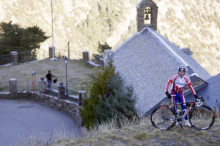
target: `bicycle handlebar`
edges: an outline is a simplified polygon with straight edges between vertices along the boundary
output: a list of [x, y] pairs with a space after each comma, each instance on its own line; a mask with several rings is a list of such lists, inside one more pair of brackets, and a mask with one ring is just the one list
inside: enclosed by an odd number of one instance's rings
[[[199, 98], [192, 100], [194, 101], [188, 102], [185, 103], [190, 103], [195, 102], [196, 105], [199, 106], [203, 105], [204, 103], [205, 102], [203, 97], [202, 96], [198, 97]], [[171, 98], [170, 101], [172, 106], [175, 104], [173, 98]], [[171, 95], [173, 97], [177, 95]], [[183, 103], [178, 103], [181, 104]]]

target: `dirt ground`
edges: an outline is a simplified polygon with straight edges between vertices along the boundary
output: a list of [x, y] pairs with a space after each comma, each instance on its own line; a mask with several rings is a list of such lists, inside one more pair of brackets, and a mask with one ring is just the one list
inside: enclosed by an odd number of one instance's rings
[[[38, 61], [25, 63], [17, 65], [5, 66], [1, 66], [0, 69], [0, 91], [8, 91], [8, 85], [9, 79], [14, 78], [17, 80], [17, 86], [18, 90], [27, 90], [32, 90], [32, 71], [36, 72], [36, 86], [38, 87], [37, 81], [39, 81], [41, 77], [45, 77], [46, 73], [47, 74], [48, 70], [50, 70], [52, 74], [56, 76], [58, 82], [54, 85], [57, 86], [60, 84], [58, 83], [64, 83], [65, 86], [66, 82], [66, 71], [65, 64], [63, 59], [59, 59], [56, 61], [50, 61], [49, 59], [45, 59], [45, 60]], [[78, 60], [69, 60], [67, 65], [67, 69], [68, 85], [69, 89], [76, 90], [76, 91], [84, 89], [86, 85], [90, 82], [92, 78], [90, 77], [98, 70], [95, 68], [90, 66], [82, 61]]]

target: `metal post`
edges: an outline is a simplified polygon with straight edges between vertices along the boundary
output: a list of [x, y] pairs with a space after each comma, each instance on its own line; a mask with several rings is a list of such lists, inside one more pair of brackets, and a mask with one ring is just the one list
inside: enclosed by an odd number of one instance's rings
[[[53, 5], [52, 0], [51, 1], [51, 11], [52, 25], [52, 46], [54, 46], [54, 40], [53, 27]], [[54, 51], [53, 53], [53, 59], [54, 57]]]
[[68, 80], [67, 77], [68, 79], [67, 72], [67, 68], [68, 58], [66, 57], [64, 58], [66, 70], [66, 96], [68, 96]]
[[29, 91], [28, 83], [28, 79], [27, 82], [27, 91]]
[[[52, 23], [51, 21], [52, 25], [51, 23], [52, 27], [52, 46], [49, 48], [53, 50], [51, 50], [52, 52], [52, 59], [50, 55], [48, 56], [50, 57], [52, 61], [56, 61], [57, 59], [55, 57], [55, 53], [54, 40], [54, 29], [53, 22], [54, 24], [53, 15], [53, 0], [51, 0], [51, 19]], [[50, 54], [50, 53], [49, 52], [49, 54]]]
[[67, 63], [66, 65], [66, 94], [68, 97], [68, 86], [67, 73]]
[[33, 70], [32, 75], [32, 90], [35, 91], [36, 87], [36, 74]]
[[70, 52], [69, 41], [68, 44], [68, 58], [70, 58]]

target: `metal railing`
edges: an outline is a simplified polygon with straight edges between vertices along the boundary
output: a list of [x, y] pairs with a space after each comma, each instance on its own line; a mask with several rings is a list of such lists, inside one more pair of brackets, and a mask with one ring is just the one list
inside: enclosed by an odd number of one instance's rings
[[[36, 52], [34, 51], [30, 51], [32, 50], [28, 51], [20, 52], [18, 54], [18, 62], [21, 63], [29, 62], [37, 59], [36, 56]], [[11, 54], [7, 54], [3, 55], [0, 55], [0, 65], [4, 65], [7, 64], [12, 63], [12, 61]]]
[[36, 54], [33, 53], [35, 52], [29, 51], [24, 51], [26, 52], [22, 52], [18, 53], [18, 62], [20, 63], [29, 62], [35, 60], [36, 60]]
[[[69, 93], [67, 94], [77, 95], [78, 93], [78, 91], [73, 89], [72, 89], [67, 88], [66, 90], [66, 86], [64, 84], [65, 92], [67, 91]], [[52, 90], [57, 90], [58, 92], [58, 89], [59, 85], [57, 84], [53, 84], [52, 82], [51, 89]]]
[[71, 89], [67, 89], [69, 95], [78, 95], [78, 91]]
[[[35, 84], [34, 82], [31, 81], [33, 80], [25, 80], [27, 81], [21, 80], [17, 80], [17, 91], [38, 91], [39, 89], [39, 84], [36, 80]], [[9, 81], [0, 81], [0, 92], [4, 92], [9, 91]]]
[[58, 90], [59, 85], [57, 84], [52, 83], [51, 85], [51, 89], [59, 91]]
[[36, 82], [32, 82], [32, 80], [25, 80], [27, 81], [21, 80], [23, 81], [19, 80], [17, 82], [17, 91], [38, 91], [39, 89], [39, 84], [36, 80]]
[[0, 92], [4, 92], [9, 91], [9, 81], [0, 81]]
[[[68, 94], [74, 95], [78, 95], [78, 91], [73, 89], [68, 89], [70, 88], [66, 89], [66, 87], [64, 84], [65, 92], [65, 93], [68, 92]], [[52, 87], [48, 89], [54, 90], [57, 90], [58, 92], [59, 88], [59, 85], [57, 84], [52, 83], [51, 86]], [[48, 88], [48, 84], [47, 82], [47, 86]]]
[[[33, 82], [32, 80], [17, 80], [17, 86], [16, 84], [17, 91], [39, 91], [39, 82], [37, 81]], [[8, 92], [9, 90], [9, 81], [0, 81], [0, 92]], [[66, 86], [64, 86], [65, 90], [65, 93], [66, 95], [68, 91], [68, 95], [78, 96], [78, 90], [70, 89], [66, 89]], [[59, 84], [53, 84], [52, 82], [51, 87], [52, 88], [48, 88], [48, 83], [47, 85], [47, 89], [50, 89], [52, 92], [57, 93], [58, 93], [59, 88]]]
[[0, 55], [0, 65], [3, 65], [11, 63], [11, 55], [9, 54], [5, 54], [7, 55]]

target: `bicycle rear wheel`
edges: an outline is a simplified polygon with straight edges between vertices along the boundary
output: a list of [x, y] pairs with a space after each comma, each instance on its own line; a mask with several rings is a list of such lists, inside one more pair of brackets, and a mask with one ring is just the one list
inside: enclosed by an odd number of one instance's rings
[[197, 130], [206, 130], [210, 128], [214, 123], [215, 121], [215, 116], [214, 112], [210, 107], [206, 105], [202, 105], [202, 106], [192, 108], [190, 113], [189, 114], [189, 120], [192, 127], [193, 128]]
[[152, 125], [156, 128], [159, 128], [161, 130], [168, 130], [175, 125], [175, 119], [176, 117], [173, 110], [172, 110], [166, 105], [161, 105], [154, 109], [152, 113], [151, 114], [151, 121]]

